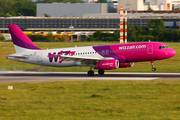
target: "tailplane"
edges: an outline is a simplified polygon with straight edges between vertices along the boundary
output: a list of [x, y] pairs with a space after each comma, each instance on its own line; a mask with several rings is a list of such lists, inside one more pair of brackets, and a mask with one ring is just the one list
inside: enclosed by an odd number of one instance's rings
[[11, 34], [12, 40], [13, 41], [16, 52], [17, 53], [28, 51], [37, 50], [42, 50], [36, 46], [28, 37], [28, 36], [24, 34], [22, 30], [16, 25], [15, 24], [13, 25], [8, 25], [10, 34]]

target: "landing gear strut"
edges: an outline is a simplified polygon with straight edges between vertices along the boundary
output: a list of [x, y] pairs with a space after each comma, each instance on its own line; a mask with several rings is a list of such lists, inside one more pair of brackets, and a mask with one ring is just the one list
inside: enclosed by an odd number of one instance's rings
[[104, 70], [98, 70], [98, 74], [100, 75], [104, 75]]
[[156, 71], [156, 68], [154, 66], [154, 61], [151, 61], [152, 71]]
[[89, 75], [87, 76], [93, 76], [94, 74], [94, 70], [93, 72], [92, 67], [91, 65], [90, 69], [87, 74]]

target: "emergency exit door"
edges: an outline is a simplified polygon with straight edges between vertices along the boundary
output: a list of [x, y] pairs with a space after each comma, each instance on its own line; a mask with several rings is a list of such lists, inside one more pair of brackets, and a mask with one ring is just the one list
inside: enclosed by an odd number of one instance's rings
[[153, 54], [153, 44], [148, 44], [147, 50], [148, 52], [148, 54]]

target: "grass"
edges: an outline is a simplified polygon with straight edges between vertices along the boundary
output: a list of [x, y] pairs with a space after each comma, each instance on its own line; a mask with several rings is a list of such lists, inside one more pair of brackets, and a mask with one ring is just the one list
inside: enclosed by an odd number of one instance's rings
[[[40, 66], [26, 63], [22, 63], [10, 60], [8, 60], [2, 55], [8, 55], [14, 53], [15, 53], [14, 47], [12, 42], [0, 42], [0, 60], [1, 64], [0, 66], [0, 70], [23, 70], [35, 68]], [[157, 69], [156, 73], [157, 72], [180, 72], [180, 66], [179, 62], [180, 54], [180, 43], [175, 42], [168, 42], [164, 43], [166, 44], [170, 47], [176, 50], [177, 54], [173, 58], [157, 61], [155, 62], [155, 66]], [[102, 45], [107, 44], [117, 44], [120, 42], [35, 42], [35, 44], [39, 47], [43, 49], [62, 48], [67, 47], [82, 46]], [[152, 72], [151, 69], [150, 62], [137, 62], [139, 63], [135, 63], [134, 67], [130, 68], [120, 68], [115, 70], [111, 70], [109, 71], [118, 72]], [[88, 71], [89, 69], [89, 67], [64, 67], [58, 68], [60, 67], [46, 67], [40, 70], [41, 71]]]
[[58, 120], [114, 120], [178, 120], [180, 117], [180, 95], [179, 93], [180, 89], [180, 85], [179, 81], [78, 81], [64, 81], [62, 82], [54, 82], [32, 83], [11, 83], [15, 89], [11, 90], [7, 90], [7, 86], [10, 84], [0, 84], [0, 120]]

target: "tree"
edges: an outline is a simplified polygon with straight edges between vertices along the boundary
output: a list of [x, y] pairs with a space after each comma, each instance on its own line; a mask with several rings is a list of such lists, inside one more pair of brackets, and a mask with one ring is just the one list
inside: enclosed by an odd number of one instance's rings
[[52, 30], [50, 30], [49, 29], [48, 34], [46, 37], [46, 41], [50, 42], [54, 41], [54, 36], [53, 38]]
[[173, 42], [178, 42], [180, 39], [180, 30], [173, 30], [171, 33], [171, 40], [175, 41]]
[[53, 0], [44, 0], [44, 3], [53, 3], [55, 1]]
[[4, 16], [4, 13], [2, 8], [0, 8], [0, 17]]
[[45, 17], [49, 17], [51, 16], [45, 13], [44, 15]]
[[95, 3], [108, 3], [107, 0], [99, 0]]
[[153, 12], [153, 10], [150, 6], [148, 3], [147, 12]]
[[28, 0], [0, 0], [0, 16], [4, 16], [5, 17], [7, 13], [8, 13], [13, 16], [17, 16], [22, 15], [27, 16], [31, 15], [29, 16], [35, 16], [36, 14], [36, 3], [32, 2], [31, 2]]
[[148, 23], [150, 34], [155, 37], [155, 40], [164, 40], [165, 39], [164, 35], [166, 30], [165, 27], [163, 20], [159, 19], [153, 19], [148, 22]]
[[85, 3], [85, 1], [81, 0], [43, 0], [45, 1], [38, 0], [37, 3], [54, 3], [52, 2], [61, 3], [69, 3], [67, 2], [72, 3]]
[[87, 41], [94, 41], [94, 37], [93, 36], [89, 36], [87, 39]]
[[32, 2], [27, 1], [29, 0], [25, 0], [19, 1], [17, 0], [17, 1], [14, 6], [15, 9], [16, 7], [16, 15], [31, 16], [35, 16], [36, 14], [36, 4]]
[[101, 30], [97, 30], [94, 34], [93, 36], [96, 40], [100, 40], [102, 31]]
[[6, 13], [6, 17], [11, 17], [13, 16], [8, 13]]

